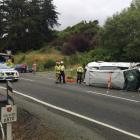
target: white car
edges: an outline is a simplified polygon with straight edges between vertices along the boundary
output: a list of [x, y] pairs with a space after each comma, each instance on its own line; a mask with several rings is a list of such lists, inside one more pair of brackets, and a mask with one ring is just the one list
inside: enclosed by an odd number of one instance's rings
[[14, 70], [14, 68], [11, 68], [4, 64], [0, 64], [0, 81], [9, 80], [18, 81], [19, 77], [19, 75], [18, 71]]

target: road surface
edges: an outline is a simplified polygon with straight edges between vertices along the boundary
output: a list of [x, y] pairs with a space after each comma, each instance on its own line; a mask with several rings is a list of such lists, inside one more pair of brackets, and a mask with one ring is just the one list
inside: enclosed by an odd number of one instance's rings
[[[53, 74], [51, 73], [37, 73], [36, 75], [30, 74], [21, 74], [21, 78], [18, 82], [14, 83], [14, 89], [22, 94], [29, 95], [29, 97], [34, 97], [37, 101], [50, 104], [48, 105], [54, 105], [54, 111], [71, 119], [89, 128], [90, 130], [95, 131], [109, 140], [131, 140], [140, 139], [140, 95], [135, 92], [128, 92], [115, 90], [111, 90], [107, 91], [106, 89], [102, 88], [89, 87], [83, 84], [79, 85], [80, 84], [69, 84], [71, 83], [63, 84], [55, 84]], [[4, 85], [2, 82], [1, 84], [3, 87]]]

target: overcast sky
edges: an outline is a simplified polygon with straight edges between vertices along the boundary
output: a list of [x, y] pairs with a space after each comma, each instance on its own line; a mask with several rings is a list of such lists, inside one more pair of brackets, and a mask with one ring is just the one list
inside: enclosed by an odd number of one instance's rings
[[57, 12], [61, 13], [60, 14], [59, 16], [59, 20], [58, 22], [62, 25], [58, 28], [61, 30], [69, 26], [71, 26], [78, 23], [79, 22], [83, 20], [87, 20], [87, 21], [91, 20], [95, 20], [98, 19], [100, 24], [100, 25], [104, 25], [103, 24], [107, 18], [107, 17], [111, 16], [117, 12], [119, 12], [123, 9], [129, 7], [132, 0], [53, 0], [53, 2], [56, 7]]

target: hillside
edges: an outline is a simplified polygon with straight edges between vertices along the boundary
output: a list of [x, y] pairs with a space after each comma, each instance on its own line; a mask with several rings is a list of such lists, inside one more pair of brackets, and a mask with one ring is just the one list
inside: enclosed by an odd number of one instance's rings
[[[86, 21], [82, 21], [73, 26], [67, 28], [62, 31], [50, 30], [52, 31], [47, 32], [47, 36], [44, 37], [48, 39], [46, 39], [40, 44], [34, 44], [34, 48], [29, 46], [37, 39], [31, 36], [26, 40], [26, 38], [24, 42], [28, 43], [24, 47], [16, 49], [18, 45], [13, 48], [16, 55], [15, 60], [16, 63], [25, 63], [32, 64], [35, 60], [41, 68], [39, 69], [49, 68], [54, 65], [56, 60], [63, 60], [66, 65], [74, 65], [79, 63], [84, 65], [91, 61], [106, 61], [139, 62], [140, 60], [140, 4], [133, 2], [129, 8], [125, 9], [121, 12], [114, 15], [108, 18], [103, 26], [99, 26], [98, 20], [93, 20], [88, 22]], [[0, 40], [0, 43], [5, 42], [7, 38]], [[17, 52], [23, 52], [18, 54]]]
[[38, 70], [41, 71], [46, 69], [44, 68], [50, 68], [54, 66], [56, 61], [59, 60], [63, 60], [64, 56], [63, 55], [62, 56], [60, 52], [52, 48], [48, 49], [50, 48], [42, 48], [42, 49], [34, 51], [30, 51], [26, 53], [19, 53], [14, 56], [15, 62], [15, 64], [25, 63], [29, 65], [32, 65], [34, 61], [35, 62], [36, 62], [38, 66]]

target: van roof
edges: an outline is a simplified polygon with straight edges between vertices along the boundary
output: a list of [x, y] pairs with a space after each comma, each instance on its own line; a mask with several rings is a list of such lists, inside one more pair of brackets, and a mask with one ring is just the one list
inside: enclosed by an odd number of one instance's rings
[[86, 67], [92, 68], [90, 67], [96, 67], [109, 66], [123, 67], [128, 67], [128, 68], [132, 66], [132, 67], [137, 65], [138, 63], [122, 62], [92, 62], [88, 63]]

